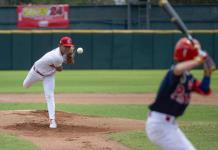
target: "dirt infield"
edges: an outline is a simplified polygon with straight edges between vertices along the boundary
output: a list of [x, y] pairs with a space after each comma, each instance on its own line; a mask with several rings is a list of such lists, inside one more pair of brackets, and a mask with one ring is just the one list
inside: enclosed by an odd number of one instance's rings
[[[58, 129], [48, 129], [48, 120], [47, 111], [30, 111], [26, 110], [24, 111], [0, 111], [0, 130], [3, 132], [7, 132], [15, 134], [24, 138], [30, 140], [35, 144], [42, 150], [129, 150], [129, 148], [119, 143], [112, 141], [108, 140], [107, 136], [109, 133], [113, 133], [132, 130], [144, 130], [144, 121], [133, 120], [129, 119], [107, 118], [98, 117], [82, 116], [77, 114], [61, 112], [57, 112]], [[146, 104], [151, 103], [155, 96], [154, 94], [56, 94], [56, 102], [59, 103], [91, 104]], [[32, 103], [41, 103], [45, 102], [42, 94], [0, 94], [0, 103], [9, 102]], [[192, 103], [199, 104], [218, 104], [217, 94], [214, 94], [209, 97], [204, 97], [196, 95], [193, 95]]]
[[[64, 103], [83, 104], [147, 104], [151, 103], [154, 99], [155, 98], [155, 94], [151, 93], [146, 93], [148, 94], [57, 94], [55, 95], [56, 103]], [[4, 102], [11, 103], [9, 102], [34, 103], [43, 103], [45, 102], [43, 94], [0, 94], [0, 103]], [[194, 94], [192, 95], [192, 99], [191, 103], [198, 104], [218, 104], [218, 94], [213, 93], [209, 96], [202, 96]]]
[[123, 119], [103, 118], [95, 117], [81, 116], [76, 114], [61, 112], [57, 112], [58, 129], [49, 129], [48, 126], [47, 111], [1, 111], [0, 116], [1, 123], [0, 128], [7, 132], [14, 133], [18, 135], [31, 141], [43, 150], [114, 150], [112, 149], [121, 150], [127, 150], [130, 149], [118, 143], [111, 141], [107, 140], [106, 135], [109, 133], [138, 129], [143, 130], [144, 123], [143, 121], [139, 121], [127, 119]]

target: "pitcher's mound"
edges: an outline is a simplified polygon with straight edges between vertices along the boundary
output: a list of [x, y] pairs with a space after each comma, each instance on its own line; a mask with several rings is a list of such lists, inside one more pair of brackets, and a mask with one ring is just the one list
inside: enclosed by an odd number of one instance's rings
[[109, 133], [131, 130], [143, 130], [144, 126], [144, 121], [140, 121], [128, 119], [107, 118], [95, 117], [83, 116], [76, 114], [61, 112], [56, 112], [58, 128], [56, 129], [50, 129], [48, 120], [47, 111], [27, 111], [0, 111], [0, 126], [1, 130], [8, 132], [14, 133], [23, 137], [31, 141], [38, 146], [43, 150], [106, 150], [128, 150], [128, 148], [122, 145], [112, 141], [107, 140], [105, 135]]

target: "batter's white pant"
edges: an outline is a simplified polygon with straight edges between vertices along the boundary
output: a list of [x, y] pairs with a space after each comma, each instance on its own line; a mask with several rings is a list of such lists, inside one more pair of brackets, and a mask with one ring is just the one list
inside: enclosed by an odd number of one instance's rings
[[175, 117], [171, 116], [161, 113], [153, 111], [149, 113], [149, 115], [147, 121], [146, 120], [145, 130], [149, 139], [154, 143], [161, 147], [161, 149], [166, 150], [196, 150], [184, 134], [180, 129], [177, 124], [175, 120]]
[[34, 71], [33, 67], [32, 67], [25, 79], [23, 83], [23, 87], [28, 88], [33, 84], [36, 82], [41, 81], [43, 81], [43, 85], [45, 98], [47, 102], [48, 113], [49, 115], [49, 119], [55, 119], [55, 103], [54, 94], [55, 82], [55, 78], [54, 74], [49, 76], [46, 76], [44, 77]]

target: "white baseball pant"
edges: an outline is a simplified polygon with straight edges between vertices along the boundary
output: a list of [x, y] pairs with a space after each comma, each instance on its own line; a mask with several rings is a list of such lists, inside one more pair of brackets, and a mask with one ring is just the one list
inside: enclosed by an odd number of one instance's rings
[[161, 113], [153, 111], [151, 111], [146, 122], [145, 130], [149, 139], [154, 143], [161, 147], [161, 149], [166, 150], [196, 150], [194, 147], [187, 138], [182, 131], [181, 131], [176, 122], [175, 117], [171, 116]]
[[33, 84], [36, 82], [41, 81], [43, 81], [43, 85], [45, 98], [47, 102], [48, 113], [49, 115], [49, 119], [55, 119], [55, 103], [54, 94], [55, 82], [55, 78], [54, 74], [53, 74], [49, 76], [42, 76], [36, 72], [35, 71], [32, 67], [25, 79], [23, 83], [23, 87], [28, 88]]

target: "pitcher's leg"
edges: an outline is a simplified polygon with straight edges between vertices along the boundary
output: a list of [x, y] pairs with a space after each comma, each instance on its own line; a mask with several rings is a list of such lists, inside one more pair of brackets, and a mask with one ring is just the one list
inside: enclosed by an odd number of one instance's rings
[[23, 86], [24, 88], [28, 88], [34, 83], [38, 81], [43, 79], [43, 77], [37, 74], [33, 69], [34, 68], [31, 68], [23, 82]]
[[55, 126], [50, 128], [56, 128], [55, 115], [55, 100], [54, 95], [55, 83], [55, 79], [54, 75], [51, 76], [45, 77], [43, 81], [44, 92], [46, 101], [47, 101], [48, 115], [49, 113], [50, 124], [50, 126], [52, 122], [54, 125]]

